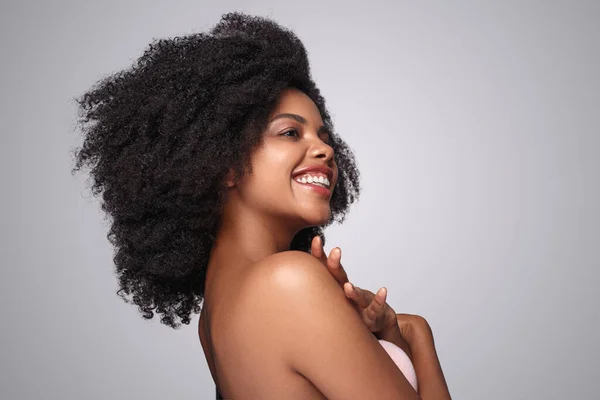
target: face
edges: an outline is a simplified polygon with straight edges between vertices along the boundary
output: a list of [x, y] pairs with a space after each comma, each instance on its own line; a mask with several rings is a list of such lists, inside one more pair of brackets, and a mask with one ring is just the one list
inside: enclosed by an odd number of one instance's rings
[[[279, 218], [285, 218], [300, 228], [324, 224], [331, 216], [330, 204], [331, 196], [338, 178], [338, 170], [334, 158], [334, 152], [328, 143], [330, 139], [327, 129], [323, 127], [323, 122], [318, 108], [306, 94], [294, 88], [284, 90], [269, 118], [269, 122], [263, 134], [263, 144], [251, 154], [252, 173], [244, 176], [237, 187], [238, 193], [244, 203], [261, 213]], [[296, 181], [303, 177], [307, 180], [325, 175], [323, 172], [311, 171], [295, 176], [302, 168], [315, 166], [329, 168], [331, 173], [328, 179], [330, 183], [328, 190], [321, 187]]]

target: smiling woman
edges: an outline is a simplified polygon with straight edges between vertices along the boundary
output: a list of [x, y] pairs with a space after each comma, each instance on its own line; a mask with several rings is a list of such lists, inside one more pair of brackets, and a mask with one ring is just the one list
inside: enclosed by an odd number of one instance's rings
[[[311, 77], [306, 50], [294, 33], [265, 18], [230, 12], [210, 32], [154, 41], [134, 66], [102, 80], [79, 99], [80, 125], [86, 138], [77, 152], [74, 171], [89, 166], [95, 195], [102, 194], [103, 206], [112, 222], [108, 236], [116, 251], [114, 258], [120, 286], [118, 295], [137, 306], [145, 319], [161, 313], [161, 323], [173, 328], [190, 323], [192, 313], [201, 313], [197, 330], [211, 374], [218, 388], [218, 396], [239, 399], [367, 398], [417, 398], [417, 394], [363, 321], [339, 285], [311, 252], [311, 243], [316, 236], [324, 242], [323, 229], [335, 221], [340, 222], [360, 193], [359, 174], [352, 151], [334, 130], [324, 100]], [[395, 319], [389, 337], [401, 335]], [[414, 365], [431, 375], [421, 362]]]
[[[246, 174], [231, 193], [224, 214], [226, 219], [228, 212], [236, 216], [236, 223], [240, 222], [240, 216], [247, 216], [255, 221], [248, 221], [248, 226], [263, 226], [276, 237], [277, 247], [271, 250], [280, 251], [289, 249], [289, 244], [297, 232], [309, 226], [319, 226], [329, 222], [331, 215], [330, 203], [332, 192], [329, 188], [316, 185], [313, 181], [319, 171], [322, 179], [327, 178], [333, 191], [338, 180], [338, 168], [334, 158], [334, 150], [326, 141], [328, 134], [323, 132], [323, 122], [318, 108], [308, 96], [296, 88], [286, 88], [281, 93], [272, 113], [281, 117], [271, 120], [264, 133], [262, 144], [253, 150], [250, 167], [252, 174]], [[275, 220], [271, 220], [268, 225], [255, 220], [261, 219], [266, 215], [278, 216]], [[298, 115], [304, 123], [300, 123], [288, 115]], [[310, 183], [298, 182], [297, 177], [310, 179]], [[270, 253], [267, 252], [256, 256], [257, 261]], [[268, 232], [254, 232], [260, 237]], [[224, 226], [220, 235], [226, 235]], [[294, 132], [296, 136], [289, 136], [288, 132]], [[263, 215], [257, 217], [257, 212]]]

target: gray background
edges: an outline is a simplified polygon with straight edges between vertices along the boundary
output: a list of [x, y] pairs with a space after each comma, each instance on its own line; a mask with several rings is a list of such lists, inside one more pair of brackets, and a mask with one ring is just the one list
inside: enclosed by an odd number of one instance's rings
[[308, 49], [314, 77], [326, 98], [337, 128], [356, 153], [363, 180], [363, 195], [344, 224], [327, 230], [327, 248], [341, 246], [343, 263], [354, 282], [373, 291], [385, 285], [395, 311], [422, 314], [432, 324], [442, 365], [454, 399], [598, 399], [599, 383], [598, 307], [600, 214], [600, 137], [600, 8], [597, 2], [574, 1], [428, 2], [297, 2], [239, 1], [213, 2], [103, 1], [3, 2], [0, 9], [1, 99], [1, 297], [2, 307], [0, 397], [6, 399], [202, 399], [214, 397], [214, 387], [196, 333], [197, 316], [179, 331], [142, 319], [136, 308], [118, 299], [106, 222], [86, 187], [84, 175], [70, 176], [70, 149], [80, 144], [73, 99], [107, 74], [130, 66], [151, 40], [205, 30], [216, 24], [223, 13], [235, 10], [269, 16], [295, 31]]

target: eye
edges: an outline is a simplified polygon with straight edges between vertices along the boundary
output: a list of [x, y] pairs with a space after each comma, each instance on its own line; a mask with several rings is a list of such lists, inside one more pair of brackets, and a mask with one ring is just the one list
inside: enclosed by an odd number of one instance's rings
[[[291, 137], [287, 135], [289, 134], [294, 134], [294, 136], [298, 137], [299, 134], [297, 129], [289, 129], [281, 134], [281, 136], [286, 136]], [[330, 136], [328, 135], [327, 134], [327, 138], [323, 140], [323, 139], [321, 140], [325, 143], [330, 146], [332, 145]]]
[[286, 131], [281, 134], [283, 136], [287, 136], [288, 133], [295, 133], [296, 136], [298, 136], [298, 131], [295, 129], [291, 129]]

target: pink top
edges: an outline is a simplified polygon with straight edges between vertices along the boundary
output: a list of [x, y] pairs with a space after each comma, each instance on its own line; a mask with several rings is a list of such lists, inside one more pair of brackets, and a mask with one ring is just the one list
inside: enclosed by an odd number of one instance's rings
[[380, 344], [396, 364], [408, 381], [417, 392], [418, 390], [418, 386], [416, 374], [414, 367], [410, 359], [406, 353], [399, 347], [393, 343], [382, 339], [378, 340]]

